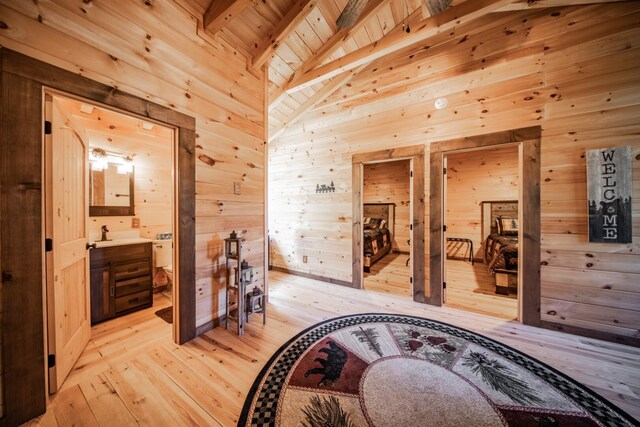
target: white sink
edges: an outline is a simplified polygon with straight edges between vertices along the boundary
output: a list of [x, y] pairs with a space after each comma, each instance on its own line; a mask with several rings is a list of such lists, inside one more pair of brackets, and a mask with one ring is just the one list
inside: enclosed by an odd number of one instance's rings
[[116, 239], [105, 241], [96, 241], [92, 243], [95, 243], [97, 248], [109, 247], [113, 246], [128, 245], [142, 243], [149, 243], [154, 241], [151, 239], [137, 237], [135, 238]]

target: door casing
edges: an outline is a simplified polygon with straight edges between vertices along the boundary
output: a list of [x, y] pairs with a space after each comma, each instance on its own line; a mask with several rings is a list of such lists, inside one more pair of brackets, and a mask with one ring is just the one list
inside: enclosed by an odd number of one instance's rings
[[45, 412], [47, 403], [46, 366], [46, 327], [43, 186], [43, 117], [44, 93], [47, 88], [89, 100], [103, 106], [171, 126], [177, 130], [176, 171], [176, 216], [174, 245], [179, 266], [179, 280], [182, 285], [175, 296], [175, 306], [179, 304], [179, 327], [176, 338], [180, 344], [196, 337], [195, 307], [195, 119], [176, 111], [11, 50], [0, 48], [1, 81], [0, 114], [0, 154], [2, 191], [0, 195], [0, 263], [3, 273], [2, 299], [3, 303], [3, 341], [2, 351], [4, 370], [5, 422], [10, 425], [20, 424]]
[[540, 307], [541, 303], [540, 276], [540, 172], [541, 126], [537, 126], [431, 143], [430, 148], [430, 293], [429, 304], [442, 306], [442, 281], [444, 268], [443, 215], [443, 159], [448, 152], [509, 144], [519, 144], [519, 222], [520, 226], [519, 235], [520, 244], [518, 257], [519, 273], [519, 319], [522, 323], [534, 326], [541, 326]]
[[424, 232], [425, 220], [424, 191], [424, 173], [425, 149], [423, 145], [418, 145], [364, 153], [357, 153], [352, 156], [353, 215], [352, 261], [352, 283], [355, 288], [363, 288], [363, 248], [362, 244], [363, 236], [362, 216], [363, 194], [363, 164], [409, 159], [411, 163], [411, 170], [413, 175], [411, 179], [411, 249], [412, 283], [413, 300], [419, 302], [426, 302], [425, 291], [425, 236]]

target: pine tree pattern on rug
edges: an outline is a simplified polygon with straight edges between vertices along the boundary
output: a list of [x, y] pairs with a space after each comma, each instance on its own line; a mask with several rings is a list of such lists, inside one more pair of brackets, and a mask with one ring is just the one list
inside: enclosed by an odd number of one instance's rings
[[488, 338], [447, 324], [410, 316], [379, 314], [366, 314], [341, 317], [318, 324], [295, 337], [275, 354], [257, 379], [246, 401], [239, 425], [368, 426], [402, 425], [407, 426], [422, 426], [426, 420], [437, 420], [437, 425], [545, 425], [626, 426], [637, 425], [631, 417], [588, 389], [535, 359]]

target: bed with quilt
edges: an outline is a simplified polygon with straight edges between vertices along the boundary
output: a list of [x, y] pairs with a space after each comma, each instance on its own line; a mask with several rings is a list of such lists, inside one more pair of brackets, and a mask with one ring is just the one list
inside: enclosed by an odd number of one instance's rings
[[388, 227], [385, 219], [380, 218], [364, 217], [363, 222], [363, 264], [365, 272], [370, 272], [370, 267], [385, 255], [391, 251], [392, 245], [392, 240], [391, 233]]
[[483, 211], [483, 215], [487, 220], [486, 227], [487, 235], [484, 230], [484, 258], [490, 273], [496, 277], [496, 293], [501, 294], [517, 293], [518, 259], [518, 233], [517, 202], [482, 202], [491, 204], [491, 212]]

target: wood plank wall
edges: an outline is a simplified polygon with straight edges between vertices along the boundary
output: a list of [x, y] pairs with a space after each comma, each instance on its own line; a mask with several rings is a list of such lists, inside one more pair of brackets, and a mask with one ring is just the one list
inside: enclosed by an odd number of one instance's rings
[[[243, 235], [246, 258], [255, 268], [257, 283], [264, 284], [264, 154], [265, 149], [264, 120], [264, 75], [247, 71], [247, 60], [231, 46], [218, 41], [205, 41], [196, 35], [197, 19], [171, 0], [155, 0], [151, 2], [90, 2], [86, 4], [72, 0], [57, 0], [36, 3], [1, 0], [0, 15], [7, 28], [0, 30], [1, 45], [195, 117], [197, 130], [196, 211], [196, 322], [198, 326], [209, 324], [224, 311], [224, 275], [223, 240], [234, 229]], [[234, 195], [233, 182], [241, 182], [241, 195]]]
[[[269, 146], [270, 232], [275, 247], [274, 264], [287, 267], [298, 248], [309, 248], [320, 255], [305, 270], [310, 273], [351, 281], [351, 154], [405, 146], [536, 125], [543, 126], [541, 178], [542, 286], [542, 319], [575, 331], [597, 331], [625, 337], [640, 337], [640, 204], [634, 203], [633, 216], [634, 244], [589, 244], [587, 237], [585, 150], [625, 144], [633, 146], [634, 199], [640, 198], [640, 76], [640, 2], [615, 3], [495, 14], [474, 22], [473, 27], [457, 27], [454, 35], [438, 35], [445, 43], [430, 42], [417, 49], [409, 49], [373, 64], [293, 126]], [[339, 186], [334, 194], [317, 196], [313, 192], [316, 181], [334, 181]], [[436, 97], [447, 96], [450, 106], [440, 111], [433, 107]], [[287, 232], [288, 224], [294, 224], [296, 232]]]
[[395, 203], [395, 229], [392, 238], [393, 250], [409, 252], [410, 248], [408, 241], [410, 237], [410, 160], [400, 160], [399, 161], [365, 164], [363, 168], [363, 195], [364, 203]]
[[[495, 149], [490, 149], [451, 154], [447, 156], [447, 178], [445, 223], [447, 227], [446, 237], [470, 238], [473, 242], [474, 258], [483, 260], [482, 233], [482, 201], [505, 200], [518, 200], [518, 146], [508, 146]], [[447, 256], [463, 258], [468, 258], [468, 245], [451, 242], [447, 244]]]

